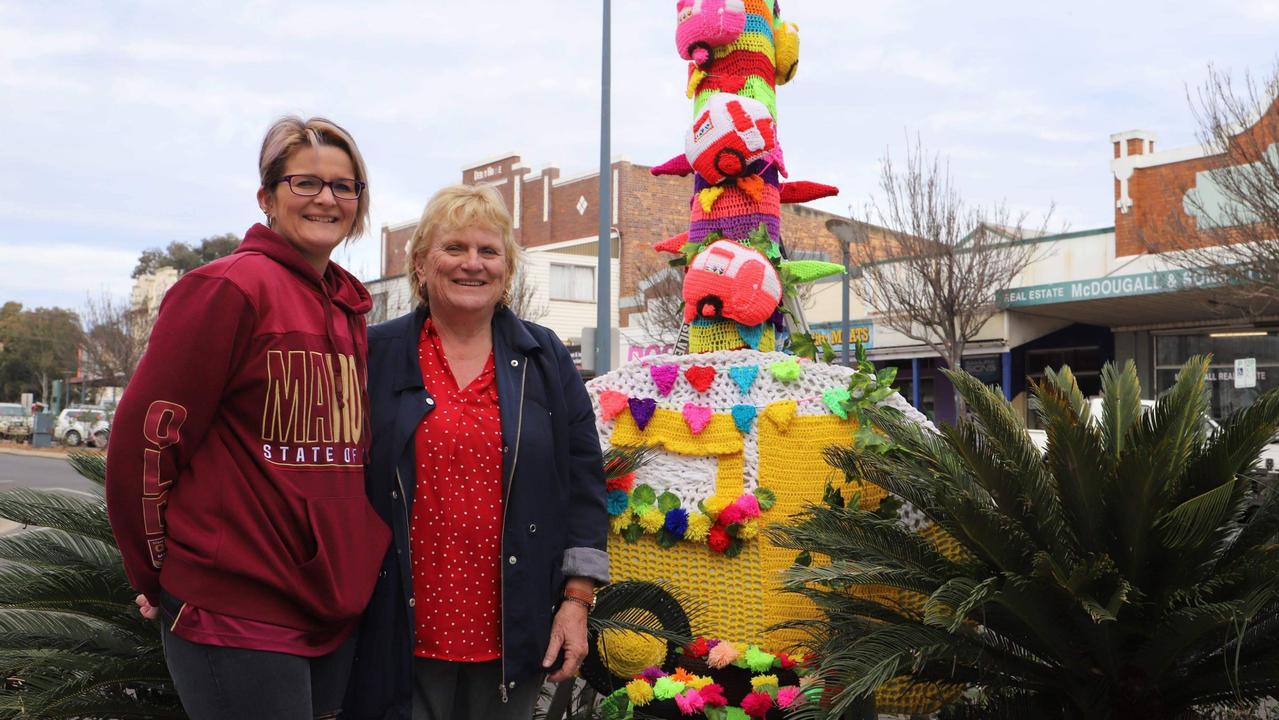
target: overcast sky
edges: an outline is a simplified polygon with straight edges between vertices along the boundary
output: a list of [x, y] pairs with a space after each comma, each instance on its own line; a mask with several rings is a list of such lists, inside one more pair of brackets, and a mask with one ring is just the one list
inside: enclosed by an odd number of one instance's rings
[[[373, 222], [370, 234], [337, 258], [365, 280], [377, 276], [380, 225], [414, 219], [433, 190], [460, 179], [460, 167], [513, 150], [535, 171], [554, 163], [566, 177], [594, 171], [598, 164], [601, 4], [584, 0], [508, 0], [369, 2], [0, 0], [0, 301], [81, 308], [88, 293], [127, 294], [138, 255], [144, 249], [229, 232], [241, 234], [259, 218], [255, 160], [264, 130], [280, 114], [327, 115], [353, 132], [370, 168]], [[1113, 225], [1109, 134], [1137, 128], [1158, 132], [1161, 149], [1195, 142], [1185, 87], [1202, 83], [1209, 62], [1236, 73], [1272, 69], [1279, 35], [1279, 0], [1009, 2], [785, 0], [783, 16], [799, 25], [802, 45], [799, 75], [779, 92], [779, 133], [792, 177], [837, 184], [844, 192], [818, 206], [842, 214], [873, 191], [879, 157], [903, 151], [908, 134], [947, 158], [964, 195], [977, 202], [999, 201], [1037, 213], [1056, 202], [1055, 226], [1078, 230]], [[685, 65], [673, 50], [674, 0], [616, 0], [613, 4], [612, 154], [654, 165], [680, 152], [691, 103], [684, 97]]]

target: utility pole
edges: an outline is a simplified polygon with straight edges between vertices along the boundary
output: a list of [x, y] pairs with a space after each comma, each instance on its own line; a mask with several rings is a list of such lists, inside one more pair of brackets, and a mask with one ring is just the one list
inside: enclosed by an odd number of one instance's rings
[[611, 0], [603, 0], [600, 152], [598, 206], [599, 221], [598, 238], [597, 285], [597, 323], [595, 337], [595, 367], [598, 374], [607, 373], [611, 368], [611, 292], [610, 269], [612, 237], [611, 206], [612, 175], [610, 158], [611, 12]]

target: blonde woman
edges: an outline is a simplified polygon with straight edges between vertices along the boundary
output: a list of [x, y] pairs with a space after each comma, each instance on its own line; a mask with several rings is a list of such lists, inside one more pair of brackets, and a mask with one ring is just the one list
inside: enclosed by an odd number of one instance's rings
[[596, 583], [608, 582], [603, 469], [591, 402], [565, 346], [549, 329], [517, 318], [506, 305], [519, 254], [507, 208], [491, 188], [460, 185], [444, 188], [429, 201], [409, 246], [409, 281], [418, 305], [416, 311], [370, 330], [370, 394], [373, 411], [373, 457], [367, 473], [370, 499], [393, 530], [393, 543], [365, 618], [345, 717], [429, 720], [528, 720], [544, 676], [555, 682], [573, 676], [587, 651], [586, 621]]

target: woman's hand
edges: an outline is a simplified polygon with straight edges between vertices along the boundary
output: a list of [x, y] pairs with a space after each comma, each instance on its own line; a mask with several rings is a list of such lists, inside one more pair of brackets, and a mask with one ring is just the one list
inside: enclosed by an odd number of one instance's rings
[[550, 670], [562, 649], [564, 653], [564, 661], [560, 668], [546, 678], [552, 682], [560, 682], [575, 676], [587, 654], [588, 647], [587, 634], [587, 609], [581, 604], [571, 601], [566, 601], [561, 604], [554, 618], [551, 631], [550, 641], [542, 663], [543, 668]]
[[135, 604], [139, 607], [139, 612], [146, 620], [155, 620], [159, 615], [159, 608], [151, 605], [144, 594], [138, 594], [135, 599]]

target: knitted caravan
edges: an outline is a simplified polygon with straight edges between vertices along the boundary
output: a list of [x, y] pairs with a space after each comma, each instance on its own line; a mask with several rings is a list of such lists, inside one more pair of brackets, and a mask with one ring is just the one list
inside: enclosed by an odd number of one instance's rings
[[[686, 270], [682, 291], [689, 354], [652, 356], [635, 362], [588, 382], [604, 447], [649, 448], [649, 460], [631, 474], [609, 480], [606, 506], [611, 517], [610, 552], [614, 580], [665, 581], [700, 610], [689, 614], [697, 642], [672, 657], [663, 641], [628, 633], [607, 630], [597, 639], [588, 679], [609, 696], [604, 717], [778, 717], [811, 694], [800, 691], [803, 659], [787, 654], [801, 637], [769, 628], [787, 619], [818, 617], [808, 599], [779, 591], [779, 573], [796, 560], [794, 551], [775, 547], [759, 530], [821, 500], [828, 487], [875, 506], [885, 494], [875, 486], [851, 486], [822, 459], [826, 447], [851, 444], [857, 426], [849, 412], [864, 387], [875, 387], [875, 377], [860, 370], [823, 363], [786, 353], [800, 338], [788, 335], [783, 302], [797, 284], [846, 270], [838, 264], [784, 258], [780, 206], [836, 194], [836, 188], [811, 182], [788, 182], [776, 122], [776, 86], [793, 78], [798, 64], [798, 30], [782, 20], [773, 0], [677, 0], [676, 50], [689, 61], [688, 92], [694, 100], [693, 118], [685, 133], [685, 152], [656, 167], [653, 174], [693, 175], [689, 231], [656, 244]], [[936, 708], [949, 690], [899, 679], [877, 694], [882, 711], [925, 712]], [[894, 392], [885, 401], [922, 424], [925, 418]], [[924, 533], [932, 533], [919, 518], [902, 516]]]

